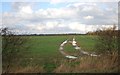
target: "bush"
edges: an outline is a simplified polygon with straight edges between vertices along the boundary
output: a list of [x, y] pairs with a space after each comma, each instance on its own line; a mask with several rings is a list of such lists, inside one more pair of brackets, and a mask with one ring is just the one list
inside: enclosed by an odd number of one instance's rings
[[114, 29], [116, 29], [116, 26], [114, 26], [110, 28], [105, 28], [102, 30], [98, 30], [96, 31], [98, 36], [97, 42], [95, 47], [98, 52], [102, 53], [106, 53], [106, 52], [110, 54], [112, 54], [112, 52], [118, 50], [118, 42], [117, 44], [118, 40], [118, 36], [117, 38], [118, 31]]
[[11, 30], [7, 29], [9, 28], [4, 28], [1, 30], [2, 40], [2, 64], [3, 62], [2, 67], [4, 72], [9, 72], [9, 71], [12, 65], [13, 66], [19, 64], [20, 60], [20, 58], [21, 58], [24, 51], [22, 50], [25, 50], [27, 48], [24, 44], [27, 42], [27, 38], [22, 36], [15, 35], [15, 33]]

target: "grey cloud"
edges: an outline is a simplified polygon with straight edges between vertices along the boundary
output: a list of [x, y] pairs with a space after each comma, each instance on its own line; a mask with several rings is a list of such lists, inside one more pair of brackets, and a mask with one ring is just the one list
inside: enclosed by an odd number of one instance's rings
[[12, 2], [11, 4], [13, 11], [18, 12], [20, 9], [20, 7], [29, 6], [34, 7], [34, 4], [36, 3], [32, 2]]
[[[93, 24], [93, 25], [98, 24], [102, 24], [100, 25], [107, 24], [111, 24], [116, 23], [117, 25], [117, 15], [119, 15], [115, 12], [117, 9], [117, 3], [113, 4], [115, 3], [109, 3], [111, 4], [107, 3], [102, 3], [107, 6], [108, 5], [112, 7], [112, 11], [109, 11], [105, 9], [106, 7], [105, 7], [102, 9], [100, 9], [100, 6], [97, 6], [101, 3], [97, 3], [96, 7], [94, 6], [90, 6], [93, 7], [91, 10], [86, 11], [82, 11], [83, 8], [79, 9], [79, 14], [80, 18], [79, 19], [82, 23], [90, 25]], [[89, 15], [94, 17], [94, 19], [88, 20], [83, 19], [84, 16], [88, 16], [86, 15], [90, 16]], [[113, 7], [115, 4], [116, 6], [113, 8]], [[106, 8], [110, 8], [111, 7], [109, 7]]]
[[[66, 33], [70, 32], [73, 33], [71, 32], [78, 33], [84, 33], [83, 31], [77, 30], [73, 30], [69, 28], [68, 23], [76, 22], [87, 25], [106, 25], [113, 24], [118, 22], [117, 17], [118, 14], [116, 13], [117, 7], [117, 3], [101, 3], [106, 6], [105, 7], [100, 5], [102, 4], [100, 3], [95, 3], [94, 5], [87, 3], [87, 4], [85, 3], [81, 5], [76, 6], [72, 6], [77, 3], [75, 3], [68, 7], [63, 7], [75, 12], [73, 13], [76, 13], [71, 15], [73, 16], [70, 16], [70, 13], [69, 16], [65, 16], [61, 15], [61, 13], [56, 16], [52, 15], [52, 16], [50, 15], [52, 17], [45, 17], [48, 16], [49, 16], [49, 14], [45, 16], [43, 14], [42, 16], [40, 15], [39, 17], [39, 13], [35, 13], [35, 11], [31, 14], [26, 16], [26, 17], [23, 15], [19, 15], [20, 7], [29, 6], [31, 6], [33, 8], [35, 3], [12, 3], [13, 10], [14, 12], [9, 13], [5, 14], [2, 16], [3, 20], [3, 25], [6, 25], [10, 27], [13, 27], [19, 30], [20, 31], [34, 33]], [[36, 25], [41, 24], [41, 26], [46, 26], [46, 22], [54, 22], [55, 20], [58, 24], [64, 24], [65, 26], [63, 27], [55, 26], [52, 28], [48, 29], [46, 28], [41, 31], [40, 31], [36, 29], [29, 29], [27, 25], [32, 24], [35, 26], [38, 26]], [[87, 20], [88, 19], [84, 19], [85, 16], [92, 16], [95, 18], [91, 19]], [[85, 11], [82, 10], [88, 7], [90, 7], [92, 8]], [[107, 8], [109, 9], [109, 8], [113, 10], [107, 10]], [[48, 12], [52, 14], [54, 12], [50, 12], [50, 11]], [[69, 13], [67, 13], [63, 14], [66, 15]], [[45, 8], [44, 11], [46, 11], [47, 12]], [[61, 10], [63, 8], [62, 6]], [[50, 7], [49, 10], [51, 9]], [[39, 12], [42, 13], [44, 12]], [[36, 11], [38, 11], [37, 9]], [[57, 17], [58, 16], [60, 17]]]

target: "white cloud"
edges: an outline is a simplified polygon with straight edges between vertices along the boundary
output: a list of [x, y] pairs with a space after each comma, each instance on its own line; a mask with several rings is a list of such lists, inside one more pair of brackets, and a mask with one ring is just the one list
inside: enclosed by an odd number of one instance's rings
[[56, 22], [46, 22], [46, 29], [50, 29], [54, 28], [59, 24]]
[[85, 31], [85, 25], [83, 24], [78, 23], [80, 22], [72, 22], [68, 25], [69, 27], [69, 28], [76, 31], [76, 30], [79, 31]]
[[63, 1], [61, 0], [50, 0], [50, 3], [53, 4], [61, 3]]
[[41, 32], [47, 27], [45, 26], [41, 23], [30, 23], [32, 24], [29, 23], [25, 25], [27, 26], [26, 27], [31, 31], [37, 31]]
[[57, 26], [61, 28], [67, 27], [68, 26], [64, 23], [58, 23], [58, 25]]
[[21, 13], [32, 14], [33, 11], [32, 10], [30, 6], [23, 6], [25, 7], [20, 7], [20, 11]]
[[17, 17], [24, 19], [29, 19], [33, 18], [34, 14], [32, 9], [31, 6], [21, 6], [19, 9], [19, 10], [16, 14]]
[[17, 26], [15, 25], [19, 24], [20, 21], [21, 23], [21, 18], [14, 17], [17, 16], [12, 13], [11, 13], [6, 12], [2, 14], [2, 24], [3, 26], [12, 27]]
[[91, 16], [85, 16], [84, 19], [93, 19], [95, 17]]
[[77, 14], [76, 10], [72, 9], [74, 10], [67, 8], [49, 8], [47, 9], [41, 9], [35, 12], [35, 14], [42, 18], [70, 18], [78, 16], [77, 15]]
[[[18, 9], [19, 10], [15, 10], [13, 14], [13, 12], [9, 13], [10, 12], [3, 13], [3, 25], [6, 25], [10, 27], [10, 26], [15, 27], [21, 30], [25, 31], [25, 30], [30, 32], [41, 33], [65, 33], [69, 32], [84, 33], [89, 31], [93, 31], [97, 29], [98, 28], [102, 27], [102, 25], [107, 26], [105, 25], [109, 25], [113, 23], [117, 23], [117, 15], [116, 11], [117, 9], [112, 8], [114, 7], [100, 8], [100, 7], [99, 3], [67, 3], [69, 4], [65, 6], [67, 7], [55, 8], [51, 8], [43, 9], [41, 8], [37, 10], [33, 10], [32, 7], [33, 9], [32, 5], [27, 4], [27, 5], [21, 3], [14, 9]], [[24, 25], [22, 26], [18, 27], [20, 26], [18, 25]], [[17, 4], [14, 6], [15, 7]], [[114, 5], [109, 5], [112, 6]]]
[[91, 9], [89, 7], [85, 7], [88, 6], [96, 6], [97, 4], [93, 2], [87, 2], [89, 3], [83, 2], [79, 2], [81, 3], [73, 3], [68, 6], [72, 6], [77, 7], [81, 6], [86, 5], [86, 6], [83, 6], [87, 9]]

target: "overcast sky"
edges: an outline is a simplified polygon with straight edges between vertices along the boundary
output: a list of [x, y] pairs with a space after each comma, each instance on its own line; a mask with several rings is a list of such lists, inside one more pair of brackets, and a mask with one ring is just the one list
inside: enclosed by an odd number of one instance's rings
[[0, 9], [2, 8], [2, 12], [1, 10], [0, 13], [2, 13], [2, 20], [0, 20], [2, 24], [3, 27], [8, 27], [13, 28], [20, 33], [36, 33], [40, 34], [49, 33], [55, 34], [53, 33], [85, 33], [89, 31], [93, 31], [99, 28], [105, 27], [109, 27], [113, 25], [114, 24], [118, 25], [118, 2], [60, 2], [57, 0], [58, 2], [52, 1], [54, 2], [1, 2], [2, 6]]

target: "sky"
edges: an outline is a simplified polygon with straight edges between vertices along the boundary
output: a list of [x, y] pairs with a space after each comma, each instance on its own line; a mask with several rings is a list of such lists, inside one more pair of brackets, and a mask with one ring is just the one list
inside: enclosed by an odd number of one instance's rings
[[90, 31], [94, 31], [101, 28], [106, 27], [110, 27], [114, 24], [118, 25], [118, 2], [61, 2], [58, 0], [54, 0], [51, 2], [2, 2], [0, 8], [0, 16], [2, 16], [2, 19], [0, 19], [0, 24], [1, 22], [2, 27], [7, 27], [15, 29], [17, 33], [23, 34], [27, 33], [32, 34], [52, 34], [71, 33], [79, 33], [84, 34]]

